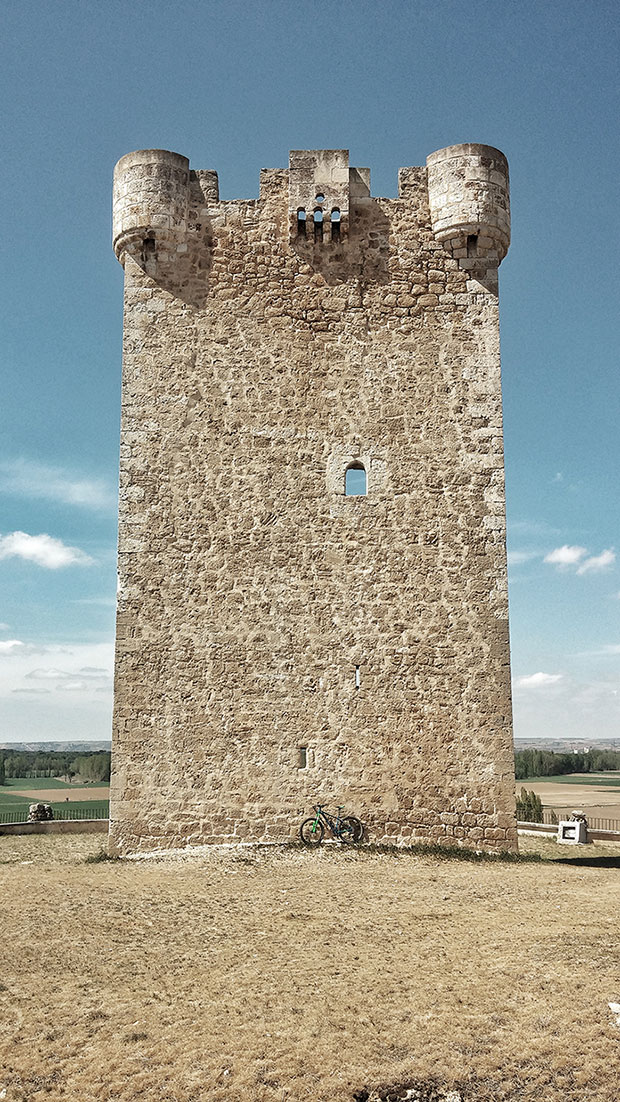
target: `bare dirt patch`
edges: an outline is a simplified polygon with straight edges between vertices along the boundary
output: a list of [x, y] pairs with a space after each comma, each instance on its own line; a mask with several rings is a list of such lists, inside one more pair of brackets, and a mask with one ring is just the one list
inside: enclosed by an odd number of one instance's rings
[[109, 786], [74, 787], [42, 789], [23, 789], [15, 790], [13, 794], [38, 802], [54, 803], [95, 800], [102, 801], [109, 799]]
[[292, 849], [212, 851], [191, 857], [85, 864], [84, 857], [100, 848], [101, 839], [32, 838], [0, 839], [0, 888], [5, 953], [0, 988], [0, 1087], [8, 1102], [56, 1098], [126, 1102], [164, 1098], [173, 1102], [347, 1102], [390, 1084], [437, 1083], [437, 1089], [458, 1089], [463, 1101], [616, 1102], [620, 1033], [606, 1004], [620, 1000], [620, 952], [616, 932], [620, 895], [620, 868], [580, 868], [569, 864], [468, 864], [439, 858], [357, 853], [333, 847], [310, 853]]

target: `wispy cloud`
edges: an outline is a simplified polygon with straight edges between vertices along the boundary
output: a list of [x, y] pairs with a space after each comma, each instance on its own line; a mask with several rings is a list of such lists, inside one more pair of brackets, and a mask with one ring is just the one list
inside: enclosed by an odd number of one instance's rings
[[116, 511], [116, 493], [104, 479], [85, 479], [74, 473], [61, 468], [46, 465], [21, 458], [16, 460], [0, 462], [0, 492], [56, 502], [99, 511]]
[[564, 545], [549, 552], [544, 558], [544, 562], [555, 565], [562, 568], [577, 564], [587, 552], [586, 548], [579, 546], [574, 546]]
[[18, 640], [8, 640], [4, 641], [0, 641], [0, 656], [15, 654], [19, 649], [24, 647], [23, 641]]
[[592, 649], [587, 651], [577, 652], [577, 657], [602, 657], [620, 655], [620, 644], [608, 644], [601, 647]]
[[[52, 643], [36, 647], [26, 644], [15, 648], [14, 652], [3, 660], [0, 651], [0, 698], [8, 699], [18, 695], [37, 694], [49, 694], [50, 703], [58, 711], [54, 701], [61, 707], [60, 701], [66, 697], [67, 705], [73, 699], [77, 707], [90, 703], [99, 707], [112, 698], [114, 654], [113, 642], [104, 643], [71, 645]], [[35, 650], [44, 655], [44, 665], [40, 658], [32, 657]]]
[[[9, 739], [66, 739], [69, 731], [79, 738], [110, 738], [113, 691], [114, 648], [112, 640], [96, 643], [43, 642], [40, 647], [46, 657], [42, 659], [23, 653], [28, 644], [16, 651], [15, 655], [0, 662], [0, 703], [3, 719], [3, 736]], [[39, 670], [35, 678], [29, 675]], [[46, 675], [40, 676], [42, 669]]]
[[57, 569], [73, 565], [87, 566], [93, 564], [94, 560], [80, 549], [66, 545], [61, 541], [46, 534], [42, 534], [34, 536], [20, 531], [16, 531], [0, 538], [0, 560], [14, 557], [29, 561], [48, 569]]
[[11, 690], [13, 695], [34, 695], [51, 694], [52, 690], [42, 687], [33, 687], [29, 688], [16, 688]]
[[538, 557], [539, 553], [535, 551], [513, 550], [514, 551], [509, 551], [507, 557], [509, 565], [518, 565], [532, 560]]
[[534, 540], [539, 538], [549, 540], [561, 534], [559, 529], [543, 521], [527, 520], [509, 520], [508, 525], [508, 531], [511, 536], [518, 536]]
[[86, 598], [76, 598], [71, 603], [77, 604], [115, 608], [117, 604], [117, 600], [116, 595], [112, 596], [105, 596]]
[[76, 674], [81, 681], [108, 681], [110, 677], [109, 671], [102, 667], [94, 667], [84, 666], [72, 672], [55, 667], [39, 668], [31, 671], [25, 675], [28, 679], [43, 680], [58, 682], [75, 680]]
[[597, 556], [591, 556], [581, 563], [577, 570], [577, 574], [583, 574], [593, 572], [601, 572], [606, 570], [614, 564], [616, 557], [615, 552], [610, 549], [606, 549]]
[[515, 682], [515, 685], [520, 688], [544, 688], [558, 683], [563, 679], [563, 675], [559, 674], [550, 674], [542, 672], [538, 672], [530, 675], [518, 677]]

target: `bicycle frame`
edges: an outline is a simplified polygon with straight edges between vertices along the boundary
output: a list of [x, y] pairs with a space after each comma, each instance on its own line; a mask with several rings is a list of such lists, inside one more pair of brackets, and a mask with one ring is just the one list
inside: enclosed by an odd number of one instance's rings
[[341, 834], [340, 823], [343, 817], [341, 814], [343, 807], [339, 806], [335, 817], [331, 814], [321, 805], [313, 805], [313, 809], [316, 811], [316, 815], [312, 830], [315, 833], [319, 822], [322, 820], [334, 837], [339, 838]]

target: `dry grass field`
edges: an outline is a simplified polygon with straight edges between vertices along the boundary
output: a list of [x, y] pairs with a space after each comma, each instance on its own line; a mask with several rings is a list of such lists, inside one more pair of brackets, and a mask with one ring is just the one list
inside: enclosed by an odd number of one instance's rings
[[43, 788], [21, 789], [16, 793], [21, 797], [28, 798], [34, 801], [57, 803], [63, 801], [69, 802], [94, 801], [101, 801], [109, 799], [109, 785], [94, 786], [67, 786], [60, 790], [56, 787], [47, 789]]
[[[0, 1099], [138, 1102], [352, 1102], [362, 1089], [430, 1082], [457, 1090], [464, 1101], [617, 1102], [620, 1034], [607, 1002], [620, 1000], [620, 952], [617, 935], [620, 906], [620, 851], [591, 847], [578, 853], [562, 849], [563, 862], [509, 864], [350, 851], [331, 846], [311, 853], [294, 849], [198, 851], [194, 856], [116, 862], [84, 863], [102, 844], [96, 836], [0, 837], [3, 958], [0, 979]], [[558, 857], [556, 843], [527, 838], [523, 845]]]
[[540, 797], [545, 808], [582, 809], [590, 816], [614, 818], [620, 820], [620, 788], [616, 780], [616, 785], [606, 785], [598, 780], [596, 784], [561, 783], [561, 781], [549, 779], [550, 780], [526, 780], [517, 782], [516, 789], [520, 793], [521, 786], [534, 791]]

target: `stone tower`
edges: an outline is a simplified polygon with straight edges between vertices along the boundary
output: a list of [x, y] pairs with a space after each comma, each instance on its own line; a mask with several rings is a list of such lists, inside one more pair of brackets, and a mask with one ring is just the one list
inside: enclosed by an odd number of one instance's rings
[[158, 149], [125, 155], [115, 168], [114, 247], [125, 273], [118, 621], [111, 813], [112, 846], [122, 851], [192, 843], [291, 839], [313, 803], [342, 804], [365, 821], [373, 841], [422, 839], [492, 849], [516, 846], [508, 639], [497, 269], [509, 245], [508, 166], [501, 151], [468, 143], [434, 152], [425, 166], [400, 170], [398, 199], [371, 197], [369, 169], [350, 168], [347, 150], [291, 151], [289, 168], [261, 172], [259, 200], [220, 201], [215, 171], [190, 171], [186, 157]]

